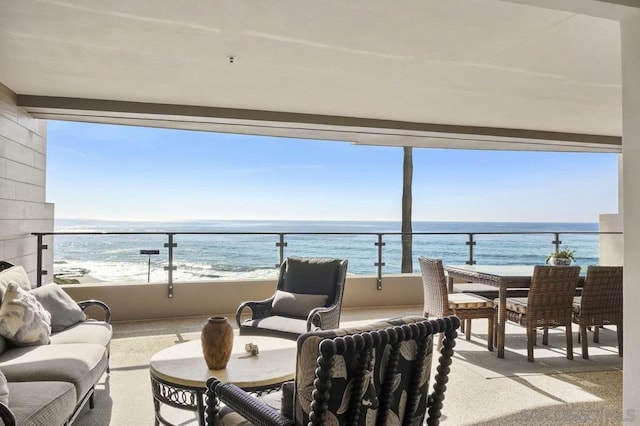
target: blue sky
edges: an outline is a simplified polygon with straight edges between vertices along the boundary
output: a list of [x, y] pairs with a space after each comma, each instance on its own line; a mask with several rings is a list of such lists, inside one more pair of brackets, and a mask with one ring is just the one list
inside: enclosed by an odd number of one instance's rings
[[[56, 218], [134, 220], [257, 219], [310, 220], [401, 220], [402, 148], [353, 145], [349, 143], [261, 137], [121, 126], [48, 121], [47, 201], [55, 204]], [[415, 148], [414, 152], [413, 217], [416, 221], [496, 221], [597, 222], [599, 213], [617, 213], [618, 155], [611, 154], [452, 150]]]

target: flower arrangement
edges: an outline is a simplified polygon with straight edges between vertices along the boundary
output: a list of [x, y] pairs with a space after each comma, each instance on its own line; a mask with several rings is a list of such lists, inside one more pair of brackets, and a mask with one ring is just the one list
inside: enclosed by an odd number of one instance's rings
[[570, 265], [572, 261], [575, 261], [574, 254], [575, 256], [575, 250], [568, 249], [570, 248], [566, 246], [560, 250], [550, 253], [546, 259], [546, 263], [549, 263], [553, 265]]

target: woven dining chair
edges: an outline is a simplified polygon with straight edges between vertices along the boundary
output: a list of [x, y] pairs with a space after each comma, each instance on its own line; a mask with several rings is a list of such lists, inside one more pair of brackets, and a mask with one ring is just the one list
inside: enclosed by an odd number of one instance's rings
[[578, 339], [582, 342], [582, 357], [588, 360], [587, 328], [594, 326], [594, 342], [599, 343], [599, 327], [609, 324], [615, 325], [617, 330], [618, 348], [619, 356], [623, 356], [623, 266], [589, 266], [581, 296], [574, 297], [573, 314], [573, 321], [579, 325]]
[[[534, 362], [533, 348], [536, 343], [536, 328], [543, 328], [543, 344], [548, 345], [548, 327], [566, 326], [566, 333], [567, 359], [573, 360], [573, 345], [571, 329], [574, 296], [580, 273], [580, 266], [535, 266], [528, 297], [507, 298], [505, 308], [506, 319], [526, 327], [528, 362]], [[497, 306], [499, 301], [495, 300]]]
[[[471, 339], [471, 320], [484, 318], [488, 319], [487, 347], [489, 351], [493, 351], [494, 308], [493, 301], [471, 293], [448, 293], [442, 260], [419, 257], [419, 262], [422, 276], [424, 299], [424, 317], [435, 317], [455, 315], [462, 321], [466, 322], [464, 329], [466, 341]], [[440, 335], [438, 347], [441, 345], [442, 335]]]

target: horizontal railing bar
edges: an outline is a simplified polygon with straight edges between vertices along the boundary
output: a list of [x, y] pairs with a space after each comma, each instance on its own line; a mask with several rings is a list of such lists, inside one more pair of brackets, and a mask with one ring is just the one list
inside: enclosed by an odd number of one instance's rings
[[[31, 234], [35, 236], [42, 235], [126, 235], [278, 235], [282, 234], [289, 235], [365, 235], [369, 236], [388, 235], [401, 235], [406, 233], [400, 232], [298, 232], [274, 232], [210, 231], [181, 231], [177, 232], [169, 231], [162, 232], [158, 231], [143, 231], [137, 232], [133, 231], [115, 232], [73, 232], [66, 231], [62, 232], [34, 232]], [[411, 235], [463, 235], [468, 236], [469, 234], [478, 235], [528, 235], [569, 234], [575, 235], [584, 234], [594, 235], [599, 234], [623, 234], [623, 232], [617, 231], [519, 231], [511, 232], [412, 232]]]

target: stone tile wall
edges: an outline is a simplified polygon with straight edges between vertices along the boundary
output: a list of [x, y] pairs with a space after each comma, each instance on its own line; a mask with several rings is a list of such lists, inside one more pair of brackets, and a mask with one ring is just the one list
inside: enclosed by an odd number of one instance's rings
[[[0, 259], [24, 266], [30, 276], [32, 283], [36, 283], [37, 253], [36, 237], [32, 236], [32, 232], [53, 232], [54, 205], [46, 202], [46, 121], [35, 119], [16, 106], [16, 95], [0, 83]], [[52, 250], [44, 250], [43, 269], [53, 272], [52, 265]], [[46, 237], [45, 242], [51, 247], [51, 237]], [[45, 276], [43, 282], [51, 281], [51, 276]]]

